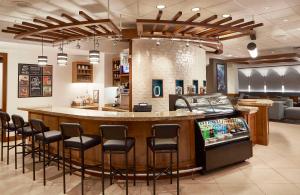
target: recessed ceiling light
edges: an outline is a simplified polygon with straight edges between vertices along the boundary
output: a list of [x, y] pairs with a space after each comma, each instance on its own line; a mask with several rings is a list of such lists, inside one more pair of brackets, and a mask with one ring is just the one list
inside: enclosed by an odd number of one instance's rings
[[231, 54], [227, 54], [227, 57], [232, 57], [234, 55]]
[[195, 7], [191, 9], [193, 12], [196, 12], [200, 10], [200, 8], [199, 7]]
[[230, 14], [223, 14], [222, 16], [223, 18], [227, 18], [231, 16]]
[[290, 21], [287, 19], [282, 20], [285, 22], [286, 22]]
[[156, 6], [158, 10], [159, 9], [163, 9], [167, 7], [166, 6], [162, 4]]
[[268, 6], [263, 9], [268, 10], [271, 8]]

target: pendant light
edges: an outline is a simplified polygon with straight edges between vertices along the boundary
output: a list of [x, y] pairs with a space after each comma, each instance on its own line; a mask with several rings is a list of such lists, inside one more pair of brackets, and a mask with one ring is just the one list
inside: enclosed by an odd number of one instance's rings
[[250, 42], [247, 46], [248, 51], [250, 55], [252, 58], [256, 58], [258, 56], [258, 52], [256, 44], [254, 42]]
[[38, 65], [43, 66], [47, 65], [48, 58], [46, 57], [48, 56], [44, 56], [43, 53], [43, 36], [42, 39], [42, 55], [40, 56], [38, 56]]
[[100, 58], [100, 53], [97, 49], [96, 51], [96, 42], [95, 33], [97, 32], [94, 32], [94, 49], [89, 51], [89, 58], [90, 64], [99, 64]]
[[63, 42], [62, 40], [61, 51], [61, 52], [57, 54], [57, 64], [60, 66], [66, 66], [67, 64], [68, 58], [67, 54], [63, 52]]

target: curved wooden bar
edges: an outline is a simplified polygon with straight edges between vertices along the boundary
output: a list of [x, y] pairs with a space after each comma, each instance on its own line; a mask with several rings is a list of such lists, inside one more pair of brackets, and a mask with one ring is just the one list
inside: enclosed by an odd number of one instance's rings
[[[128, 135], [136, 138], [136, 167], [138, 172], [145, 173], [146, 169], [146, 138], [151, 136], [151, 126], [155, 124], [175, 123], [176, 124], [181, 124], [179, 144], [179, 166], [181, 170], [196, 168], [195, 155], [195, 119], [205, 118], [205, 115], [181, 111], [154, 112], [148, 113], [120, 112], [113, 112], [90, 110], [69, 108], [57, 107], [48, 107], [46, 108], [19, 108], [19, 110], [26, 111], [28, 112], [28, 118], [33, 119], [40, 119], [44, 121], [46, 125], [50, 127], [50, 129], [59, 129], [59, 124], [63, 122], [79, 122], [82, 126], [86, 134], [95, 134], [99, 135], [99, 125], [106, 124], [120, 124], [128, 126]], [[101, 152], [100, 147], [90, 149], [86, 151], [85, 160], [86, 163], [91, 165], [100, 163]], [[159, 154], [156, 162], [159, 167], [167, 167], [169, 160], [169, 154]], [[123, 155], [115, 155], [112, 160], [114, 166], [120, 167], [124, 167]], [[79, 162], [79, 154], [74, 152], [74, 159]], [[105, 156], [105, 166], [108, 166], [109, 156]], [[131, 153], [129, 157], [131, 165], [132, 163]]]

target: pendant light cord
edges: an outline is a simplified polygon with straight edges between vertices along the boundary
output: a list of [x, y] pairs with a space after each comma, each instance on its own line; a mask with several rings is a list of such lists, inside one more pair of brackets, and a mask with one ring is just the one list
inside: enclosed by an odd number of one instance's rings
[[42, 37], [42, 57], [43, 55], [43, 35]]

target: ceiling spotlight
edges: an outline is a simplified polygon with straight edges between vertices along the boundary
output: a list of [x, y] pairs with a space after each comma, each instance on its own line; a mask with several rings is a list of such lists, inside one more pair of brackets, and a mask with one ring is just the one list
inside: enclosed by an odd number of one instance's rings
[[200, 10], [200, 8], [199, 7], [195, 7], [191, 9], [193, 12], [196, 12]]
[[161, 10], [165, 8], [166, 8], [166, 6], [162, 4], [158, 5], [157, 4], [156, 8]]
[[116, 46], [117, 44], [117, 40], [114, 40], [113, 42], [113, 46]]
[[189, 47], [189, 42], [187, 42], [186, 45], [186, 47]]
[[250, 55], [252, 58], [256, 58], [258, 56], [258, 52], [256, 44], [254, 42], [250, 42], [247, 46], [248, 51]]
[[286, 22], [290, 21], [287, 19], [282, 20], [285, 22]]
[[223, 18], [227, 18], [231, 16], [230, 14], [223, 14], [222, 16]]
[[200, 43], [198, 47], [201, 48], [202, 48], [202, 45]]
[[156, 46], [160, 46], [160, 41], [158, 39], [156, 42]]

